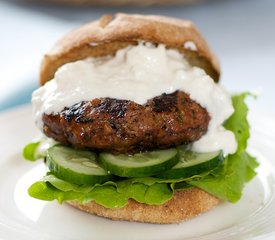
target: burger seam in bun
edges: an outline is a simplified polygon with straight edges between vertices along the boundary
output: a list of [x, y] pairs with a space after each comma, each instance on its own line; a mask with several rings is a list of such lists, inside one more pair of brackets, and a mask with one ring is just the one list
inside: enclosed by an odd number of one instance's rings
[[111, 219], [165, 224], [178, 222], [189, 219], [213, 208], [223, 201], [235, 202], [239, 200], [245, 183], [251, 180], [256, 174], [257, 161], [246, 152], [247, 141], [249, 137], [249, 125], [246, 118], [248, 109], [244, 101], [249, 93], [230, 96], [218, 83], [220, 71], [218, 61], [194, 26], [189, 21], [157, 16], [118, 14], [114, 16], [108, 15], [71, 32], [61, 39], [51, 51], [44, 56], [41, 68], [40, 81], [41, 87], [34, 92], [32, 98], [33, 110], [36, 124], [43, 134], [40, 139], [29, 144], [23, 150], [24, 158], [32, 161], [44, 158], [49, 171], [44, 177], [30, 186], [29, 191], [30, 196], [41, 200], [65, 202], [81, 210]]

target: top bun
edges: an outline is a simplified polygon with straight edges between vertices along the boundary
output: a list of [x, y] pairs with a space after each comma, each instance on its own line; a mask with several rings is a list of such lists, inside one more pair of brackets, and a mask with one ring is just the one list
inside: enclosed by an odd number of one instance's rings
[[165, 44], [168, 48], [172, 48], [182, 52], [191, 65], [200, 67], [217, 82], [219, 79], [220, 71], [218, 61], [208, 46], [206, 42], [196, 29], [193, 24], [189, 21], [159, 16], [129, 15], [120, 13], [115, 15], [104, 15], [99, 20], [92, 22], [72, 31], [66, 35], [58, 42], [50, 52], [45, 55], [42, 63], [40, 75], [40, 84], [42, 85], [53, 78], [55, 73], [59, 67], [67, 63], [72, 62], [90, 57], [97, 57], [109, 55], [114, 55], [120, 49], [128, 46], [137, 44], [141, 40], [158, 44]]

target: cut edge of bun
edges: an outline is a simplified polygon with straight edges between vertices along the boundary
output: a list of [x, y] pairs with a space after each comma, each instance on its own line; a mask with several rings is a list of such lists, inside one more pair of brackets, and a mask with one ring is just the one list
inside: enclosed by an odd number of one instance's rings
[[89, 23], [66, 34], [54, 47], [50, 52], [45, 55], [41, 65], [40, 78], [40, 84], [42, 85], [53, 78], [58, 68], [67, 63], [72, 62], [90, 57], [99, 57], [109, 55], [114, 55], [119, 49], [124, 48], [130, 45], [134, 45], [141, 41], [146, 41], [158, 44], [163, 44], [167, 47], [179, 50], [189, 62], [192, 66], [197, 66], [205, 70], [216, 82], [219, 80], [220, 70], [218, 60], [208, 46], [205, 40], [190, 21], [171, 18], [167, 17], [150, 15], [126, 14], [120, 13], [115, 15], [104, 15], [99, 20]]
[[98, 204], [93, 201], [85, 204], [82, 204], [76, 201], [67, 201], [68, 204], [76, 208], [91, 214], [115, 220], [133, 221], [138, 222], [160, 224], [167, 224], [178, 223], [192, 218], [212, 209], [222, 202], [221, 200], [206, 192], [198, 188], [192, 188], [175, 192], [172, 199], [161, 205], [150, 205], [138, 202], [129, 198], [128, 203], [125, 207], [117, 209], [109, 209], [102, 206]]

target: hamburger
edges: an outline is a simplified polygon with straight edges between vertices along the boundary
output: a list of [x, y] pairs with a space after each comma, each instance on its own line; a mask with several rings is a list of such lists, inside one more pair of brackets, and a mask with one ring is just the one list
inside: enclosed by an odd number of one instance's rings
[[235, 202], [239, 200], [245, 183], [255, 177], [256, 159], [246, 152], [247, 141], [249, 137], [249, 126], [246, 118], [248, 109], [244, 101], [248, 93], [231, 96], [219, 85], [220, 68], [217, 59], [192, 23], [188, 21], [159, 16], [117, 14], [104, 16], [97, 20], [74, 30], [61, 39], [51, 51], [45, 55], [41, 65], [40, 78], [41, 87], [33, 93], [32, 102], [35, 121], [43, 134], [42, 138], [27, 145], [23, 151], [24, 158], [32, 161], [43, 158], [49, 170], [45, 176], [30, 186], [29, 193], [34, 198], [50, 201], [65, 202], [81, 210], [111, 219], [165, 224], [178, 222], [189, 219], [213, 208], [224, 201]]

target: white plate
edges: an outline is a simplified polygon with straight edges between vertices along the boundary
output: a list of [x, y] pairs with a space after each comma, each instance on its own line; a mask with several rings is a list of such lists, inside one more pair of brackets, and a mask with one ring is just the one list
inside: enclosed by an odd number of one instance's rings
[[65, 204], [61, 205], [55, 202], [45, 202], [30, 198], [27, 193], [27, 189], [30, 184], [41, 177], [45, 170], [42, 163], [31, 163], [23, 160], [20, 153], [23, 146], [37, 136], [39, 132], [34, 128], [29, 105], [0, 115], [0, 145], [1, 149], [0, 170], [0, 239], [26, 240], [37, 239], [120, 239], [159, 239], [198, 239], [202, 240], [225, 239], [275, 239], [275, 122], [271, 117], [254, 114], [251, 118], [253, 127], [252, 136], [249, 146], [250, 152], [257, 157], [261, 163], [258, 176], [246, 186], [241, 200], [236, 204], [224, 203], [213, 210], [194, 219], [180, 224], [166, 225], [161, 225], [134, 223], [119, 221], [113, 221], [90, 215], [72, 208]]

